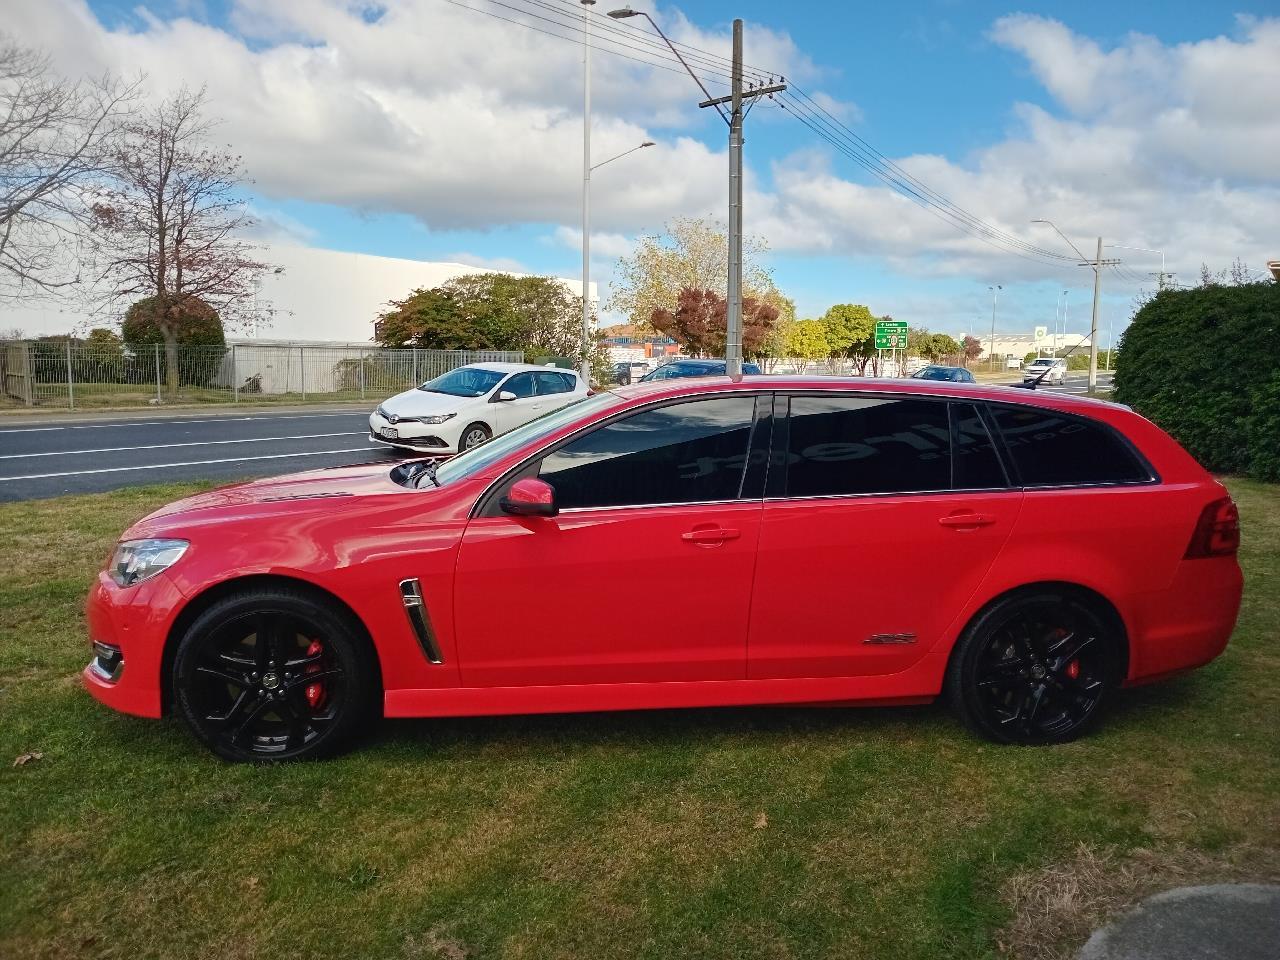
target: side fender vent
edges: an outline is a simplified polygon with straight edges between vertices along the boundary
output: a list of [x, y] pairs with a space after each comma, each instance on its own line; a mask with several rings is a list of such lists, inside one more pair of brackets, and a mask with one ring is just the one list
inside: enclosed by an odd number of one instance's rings
[[400, 581], [399, 588], [408, 619], [421, 648], [428, 661], [434, 664], [442, 664], [443, 660], [434, 632], [431, 626], [423, 598], [420, 583], [416, 577]]

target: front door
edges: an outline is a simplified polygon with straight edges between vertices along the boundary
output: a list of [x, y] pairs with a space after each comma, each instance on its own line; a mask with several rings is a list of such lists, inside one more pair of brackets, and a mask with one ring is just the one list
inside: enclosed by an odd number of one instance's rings
[[456, 568], [455, 603], [458, 645], [464, 687], [742, 679], [745, 675], [747, 624], [763, 491], [744, 489], [755, 420], [755, 398], [746, 394], [685, 401], [628, 414], [568, 441], [519, 472], [539, 476], [555, 488], [560, 515], [550, 518], [507, 516], [495, 507], [498, 495], [489, 497], [464, 534]]
[[[520, 372], [510, 377], [494, 391], [491, 403], [493, 408], [492, 417], [495, 434], [505, 433], [539, 416], [551, 407], [548, 397], [539, 397], [536, 388], [535, 374], [531, 372]], [[514, 400], [498, 400], [499, 395], [506, 392], [516, 395]]]
[[914, 397], [882, 397], [827, 392], [820, 396], [795, 396], [775, 442], [787, 452], [772, 461], [786, 469], [771, 475], [760, 543], [749, 642], [749, 674], [751, 678], [881, 675], [908, 668], [936, 643], [981, 582], [1010, 533], [1021, 506], [1022, 492], [1010, 488], [989, 434], [973, 404]]

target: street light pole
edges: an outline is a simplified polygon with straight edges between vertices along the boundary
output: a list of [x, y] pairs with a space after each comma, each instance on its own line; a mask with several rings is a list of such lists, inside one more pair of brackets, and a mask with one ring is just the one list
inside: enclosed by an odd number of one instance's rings
[[590, 80], [592, 27], [589, 7], [596, 5], [596, 0], [580, 0], [584, 24], [583, 58], [584, 78], [583, 155], [582, 212], [582, 291], [582, 330], [580, 370], [584, 383], [590, 386], [592, 358], [591, 341], [591, 308], [589, 292], [590, 252], [590, 179], [591, 85]]
[[995, 359], [994, 348], [994, 343], [998, 292], [1002, 289], [1002, 285], [988, 286], [993, 295], [991, 330], [991, 334], [989, 344], [989, 369], [994, 371], [994, 363]]

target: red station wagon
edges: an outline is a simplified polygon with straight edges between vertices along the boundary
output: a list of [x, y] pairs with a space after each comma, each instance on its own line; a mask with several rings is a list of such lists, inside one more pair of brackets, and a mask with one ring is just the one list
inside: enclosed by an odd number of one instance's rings
[[[1091, 725], [1111, 691], [1203, 665], [1224, 651], [1241, 598], [1237, 511], [1225, 489], [1163, 431], [1125, 407], [1086, 399], [942, 382], [780, 378], [670, 380], [590, 396], [447, 461], [355, 465], [239, 484], [172, 503], [130, 527], [92, 590], [87, 609], [93, 658], [82, 676], [91, 694], [110, 707], [149, 718], [176, 711], [204, 743], [227, 760], [286, 759], [330, 753], [376, 716], [417, 717], [760, 704], [850, 705], [928, 702], [943, 693], [971, 729], [998, 742], [1039, 744], [1069, 741]], [[648, 620], [628, 611], [629, 589], [639, 582], [663, 613]]]

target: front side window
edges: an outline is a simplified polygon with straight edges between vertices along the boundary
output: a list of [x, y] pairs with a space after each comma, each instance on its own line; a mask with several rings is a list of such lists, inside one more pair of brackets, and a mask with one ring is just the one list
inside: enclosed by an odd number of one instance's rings
[[709, 398], [670, 405], [624, 417], [577, 438], [545, 457], [538, 475], [553, 486], [560, 508], [671, 504], [730, 500], [738, 498], [748, 457], [755, 401], [751, 396]]
[[502, 380], [503, 374], [499, 371], [473, 367], [459, 367], [421, 385], [417, 389], [427, 392], [439, 393], [453, 396], [470, 398], [481, 397], [487, 393]]
[[990, 409], [1022, 485], [1030, 487], [1148, 482], [1152, 478], [1151, 471], [1109, 426], [1049, 409], [1013, 405], [991, 404]]
[[521, 373], [513, 376], [503, 384], [502, 391], [513, 393], [517, 399], [525, 399], [534, 396], [535, 390], [534, 373]]
[[951, 444], [947, 402], [943, 401], [845, 396], [793, 396], [790, 407], [786, 496], [795, 497], [949, 490], [951, 483]]

